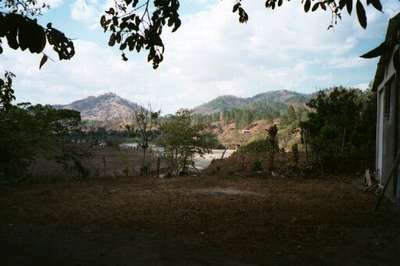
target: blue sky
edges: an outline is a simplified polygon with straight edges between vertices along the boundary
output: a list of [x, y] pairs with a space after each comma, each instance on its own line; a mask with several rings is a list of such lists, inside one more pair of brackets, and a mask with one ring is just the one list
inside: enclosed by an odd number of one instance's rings
[[54, 61], [50, 61], [39, 71], [40, 55], [30, 55], [26, 52], [7, 50], [1, 57], [0, 70], [11, 69], [17, 76], [15, 83], [17, 100], [43, 104], [67, 103], [87, 96], [113, 92], [130, 100], [144, 104], [151, 103], [165, 113], [173, 112], [182, 107], [190, 108], [223, 94], [231, 94], [245, 97], [270, 90], [285, 89], [303, 92], [312, 92], [319, 89], [337, 85], [353, 86], [363, 88], [373, 79], [377, 61], [360, 59], [359, 55], [376, 46], [383, 40], [389, 18], [400, 11], [400, 2], [391, 0], [383, 1], [384, 14], [367, 6], [369, 25], [366, 31], [359, 26], [355, 17], [344, 16], [343, 21], [332, 30], [326, 31], [331, 16], [325, 12], [304, 13], [301, 5], [296, 1], [285, 2], [285, 7], [273, 11], [264, 8], [263, 1], [242, 1], [250, 17], [248, 24], [239, 24], [236, 15], [232, 13], [232, 0], [181, 0], [182, 27], [173, 35], [167, 31], [163, 34], [166, 49], [164, 61], [156, 71], [146, 62], [144, 54], [131, 54], [129, 62], [123, 62], [116, 48], [107, 47], [107, 35], [103, 33], [98, 23], [101, 13], [110, 5], [111, 0], [47, 0], [53, 8], [45, 13], [39, 20], [44, 24], [50, 21], [75, 41], [76, 56], [69, 62], [59, 62], [53, 51], [46, 51]]

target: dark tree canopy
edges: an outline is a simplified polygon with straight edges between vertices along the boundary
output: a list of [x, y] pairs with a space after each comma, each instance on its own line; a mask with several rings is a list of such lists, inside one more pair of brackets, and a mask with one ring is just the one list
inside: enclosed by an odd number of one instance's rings
[[[179, 14], [180, 0], [114, 0], [114, 5], [101, 16], [100, 23], [105, 32], [110, 32], [108, 45], [113, 46], [117, 45], [121, 51], [123, 60], [127, 61], [126, 51], [133, 51], [140, 52], [144, 50], [148, 51], [147, 59], [156, 69], [163, 60], [164, 46], [162, 39], [162, 34], [164, 27], [170, 27], [173, 33], [180, 27], [181, 23]], [[51, 22], [45, 27], [38, 24], [35, 18], [41, 14], [43, 9], [49, 8], [46, 4], [39, 6], [37, 0], [1, 0], [0, 5], [0, 54], [3, 50], [2, 46], [5, 38], [9, 47], [23, 50], [27, 49], [32, 53], [42, 53], [46, 45], [50, 45], [56, 52], [60, 60], [69, 59], [75, 54], [73, 42], [60, 31], [52, 27]], [[382, 11], [382, 5], [380, 0], [301, 0], [300, 4], [306, 13], [318, 11], [331, 13], [332, 17], [328, 28], [333, 27], [342, 18], [342, 13], [346, 12], [351, 16], [355, 11], [359, 22], [363, 28], [367, 28], [367, 18], [365, 10], [365, 5], [371, 5], [377, 10]], [[240, 24], [248, 21], [249, 17], [242, 4], [246, 0], [237, 0], [233, 7], [232, 11], [238, 14]], [[265, 7], [272, 10], [283, 7], [289, 0], [265, 0]], [[44, 54], [40, 63], [40, 67], [46, 62], [48, 57]]]
[[[172, 28], [173, 32], [177, 30], [181, 24], [178, 11], [180, 4], [178, 0], [147, 0], [143, 1], [135, 0], [115, 0], [115, 7], [111, 7], [101, 18], [100, 22], [105, 31], [111, 32], [108, 45], [113, 46], [118, 44], [121, 51], [127, 50], [131, 51], [135, 50], [139, 52], [143, 49], [149, 50], [148, 61], [153, 63], [153, 68], [157, 68], [163, 59], [164, 45], [161, 38], [162, 30], [165, 25]], [[122, 58], [127, 61], [127, 57], [122, 52]]]
[[348, 89], [341, 87], [336, 87], [329, 90], [321, 91], [311, 100], [307, 104], [313, 111], [308, 114], [308, 120], [300, 123], [303, 133], [303, 138], [311, 149], [314, 159], [323, 166], [336, 168], [340, 163], [343, 168], [345, 163], [352, 165], [352, 169], [357, 166], [361, 169], [373, 167], [375, 156], [376, 110], [376, 94], [370, 90], [364, 91], [356, 89]]
[[12, 81], [15, 76], [12, 72], [7, 72], [4, 74], [4, 78], [0, 78], [0, 112], [3, 111], [8, 111], [11, 107], [11, 103], [14, 99], [15, 101], [14, 91], [12, 87]]
[[67, 160], [74, 160], [73, 153], [67, 149], [68, 136], [72, 133], [79, 130], [78, 126], [81, 120], [80, 113], [72, 110], [55, 110], [51, 106], [33, 105], [26, 103], [12, 106], [6, 111], [0, 111], [0, 184], [7, 182], [14, 182], [21, 178], [26, 177], [28, 168], [34, 160], [40, 157], [56, 160], [61, 163]]
[[51, 46], [56, 53], [57, 53], [60, 60], [67, 60], [73, 57], [75, 53], [73, 42], [60, 31], [52, 27], [52, 23], [48, 23], [46, 27], [44, 27], [38, 23], [36, 17], [42, 14], [42, 10], [50, 7], [45, 4], [38, 6], [37, 0], [2, 0], [0, 3], [0, 55], [3, 51], [2, 44], [6, 41], [9, 47], [16, 50], [20, 49], [23, 51], [27, 49], [32, 53], [44, 54], [40, 63], [41, 68], [48, 58], [49, 57], [42, 52], [47, 45]]

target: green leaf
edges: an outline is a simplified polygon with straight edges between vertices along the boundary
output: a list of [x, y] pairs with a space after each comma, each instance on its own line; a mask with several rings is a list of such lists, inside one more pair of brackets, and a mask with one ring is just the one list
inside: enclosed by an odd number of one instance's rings
[[175, 32], [181, 25], [181, 20], [179, 19], [178, 18], [175, 22], [174, 29], [173, 27], [172, 32]]
[[375, 7], [374, 8], [382, 12], [382, 5], [380, 1], [381, 0], [367, 0], [367, 5], [371, 4]]
[[339, 0], [339, 9], [341, 10], [345, 7], [346, 3], [346, 0]]
[[43, 65], [47, 62], [48, 58], [49, 57], [45, 54], [44, 54], [40, 62], [39, 69], [41, 69]]
[[109, 9], [109, 10], [104, 13], [106, 13], [110, 15], [114, 15], [115, 14], [115, 10], [112, 8]]
[[109, 40], [108, 45], [110, 46], [114, 46], [115, 44], [116, 39], [116, 35], [113, 33], [112, 33]]
[[240, 7], [240, 3], [236, 3], [233, 7], [233, 11], [231, 12], [235, 13], [238, 9]]
[[317, 3], [313, 5], [312, 9], [312, 13], [313, 12], [317, 10], [320, 3], [318, 1]]
[[365, 10], [360, 0], [357, 0], [356, 7], [357, 16], [360, 24], [364, 29], [367, 27], [367, 19]]
[[102, 17], [101, 15], [100, 23], [103, 28], [105, 27], [106, 18], [104, 14]]
[[346, 0], [346, 7], [349, 14], [350, 14], [352, 13], [353, 1], [354, 0]]
[[310, 10], [311, 4], [311, 0], [306, 0], [304, 6], [304, 11], [307, 12]]

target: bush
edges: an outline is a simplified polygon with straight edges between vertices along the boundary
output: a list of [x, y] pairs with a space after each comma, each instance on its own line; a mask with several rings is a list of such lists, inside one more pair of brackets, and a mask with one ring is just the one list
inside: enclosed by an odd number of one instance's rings
[[293, 163], [294, 161], [295, 166], [297, 166], [299, 161], [299, 153], [298, 144], [296, 143], [292, 145], [291, 149], [293, 158]]
[[258, 172], [258, 171], [262, 171], [263, 170], [262, 165], [262, 161], [258, 160], [257, 160], [253, 162], [253, 171]]
[[259, 155], [264, 154], [265, 156], [270, 149], [271, 148], [268, 140], [266, 139], [260, 139], [251, 142], [247, 144], [242, 146], [238, 149], [238, 153], [247, 154]]

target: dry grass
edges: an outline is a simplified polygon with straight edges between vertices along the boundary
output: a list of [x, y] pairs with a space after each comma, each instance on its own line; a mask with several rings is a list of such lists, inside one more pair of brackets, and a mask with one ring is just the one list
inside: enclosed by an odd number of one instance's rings
[[273, 178], [262, 179], [248, 178], [233, 179], [227, 177], [189, 177], [164, 180], [137, 178], [126, 178], [110, 180], [93, 180], [88, 182], [4, 188], [0, 191], [0, 225], [19, 224], [74, 226], [95, 235], [103, 231], [114, 232], [128, 231], [135, 232], [147, 232], [165, 237], [177, 238], [207, 248], [215, 248], [222, 251], [229, 256], [245, 262], [263, 265], [398, 265], [397, 253], [400, 249], [400, 214], [386, 207], [379, 213], [373, 213], [375, 197], [355, 188], [351, 179], [332, 180]]

